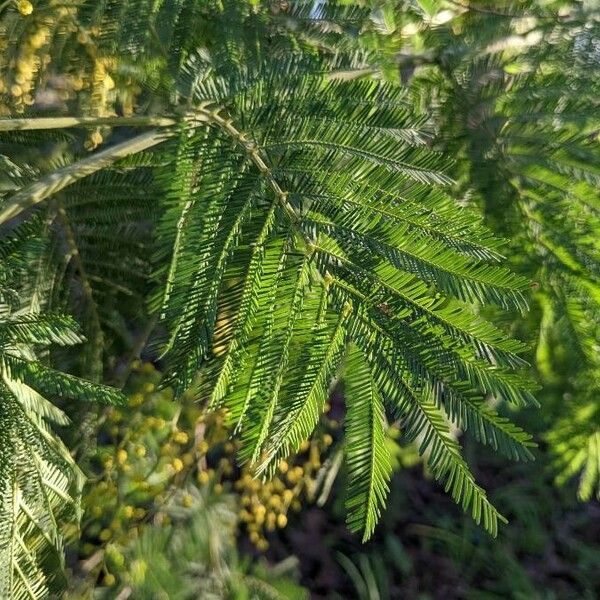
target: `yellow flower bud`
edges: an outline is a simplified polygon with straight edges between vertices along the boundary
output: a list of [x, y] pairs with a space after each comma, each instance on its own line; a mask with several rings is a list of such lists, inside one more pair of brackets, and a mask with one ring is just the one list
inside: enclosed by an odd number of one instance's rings
[[184, 465], [183, 461], [179, 458], [174, 458], [171, 463], [171, 465], [175, 472], [179, 472], [183, 470], [184, 466]]
[[119, 568], [123, 567], [125, 563], [125, 557], [114, 544], [108, 544], [106, 551], [107, 556], [114, 565]]
[[97, 130], [92, 133], [90, 137], [90, 141], [96, 146], [102, 143], [103, 139], [103, 138], [99, 131], [98, 132]]
[[122, 465], [126, 462], [128, 458], [128, 454], [126, 450], [122, 449], [119, 449], [116, 454], [116, 457], [118, 464]]
[[178, 431], [173, 435], [173, 439], [176, 443], [181, 444], [185, 444], [187, 443], [189, 438], [187, 433], [183, 431]]
[[144, 402], [144, 398], [142, 394], [138, 393], [135, 393], [130, 397], [129, 402], [129, 406], [134, 407], [140, 406]]
[[188, 507], [188, 508], [192, 506], [194, 500], [192, 495], [190, 494], [184, 494], [182, 497], [182, 504], [184, 507]]
[[112, 533], [110, 529], [106, 528], [101, 531], [99, 535], [99, 539], [102, 541], [106, 541], [110, 539], [112, 535]]
[[277, 526], [280, 528], [284, 528], [287, 524], [288, 520], [286, 515], [284, 514], [279, 514], [277, 517]]
[[41, 28], [31, 37], [29, 42], [32, 48], [36, 50], [42, 47], [46, 42], [48, 38], [49, 33], [47, 29]]
[[168, 442], [161, 447], [160, 454], [164, 456], [166, 456], [172, 453], [174, 449], [173, 445]]
[[106, 573], [103, 579], [103, 581], [104, 585], [109, 587], [114, 585], [116, 581], [116, 580], [115, 576], [110, 573]]
[[134, 510], [134, 516], [136, 519], [140, 519], [144, 518], [146, 514], [146, 510], [143, 508], [139, 507]]
[[21, 15], [25, 16], [30, 15], [33, 11], [33, 7], [32, 3], [28, 0], [18, 0], [17, 4], [17, 8]]
[[251, 517], [250, 513], [247, 510], [243, 509], [239, 511], [238, 516], [240, 520], [246, 522], [250, 521]]

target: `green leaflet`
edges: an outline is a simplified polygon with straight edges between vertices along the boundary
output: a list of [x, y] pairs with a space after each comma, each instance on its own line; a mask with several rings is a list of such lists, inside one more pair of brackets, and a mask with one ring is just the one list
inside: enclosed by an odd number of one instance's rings
[[298, 379], [292, 377], [293, 385], [287, 385], [287, 393], [282, 400], [279, 407], [280, 413], [277, 423], [266, 449], [267, 458], [259, 467], [258, 472], [277, 465], [278, 460], [298, 451], [303, 441], [309, 438], [318, 422], [329, 394], [330, 383], [338, 368], [344, 348], [346, 337], [344, 322], [347, 317], [343, 312], [334, 321], [328, 322], [327, 289], [324, 288], [318, 302], [316, 318], [310, 330], [308, 341], [301, 346], [301, 356], [308, 357], [306, 367]]
[[64, 531], [68, 524], [77, 525], [79, 517], [78, 497], [83, 484], [83, 477], [64, 446], [47, 429], [40, 416], [22, 406], [3, 382], [0, 386], [0, 401], [2, 408], [0, 419], [0, 546], [0, 596], [17, 600], [47, 597], [52, 588], [60, 582], [62, 576]]
[[[64, 585], [64, 565], [63, 546], [66, 538], [76, 531], [80, 518], [79, 500], [84, 478], [67, 449], [51, 429], [51, 425], [65, 425], [69, 423], [67, 416], [44, 396], [58, 396], [113, 404], [123, 402], [124, 397], [119, 391], [75, 377], [48, 367], [36, 359], [33, 348], [42, 350], [51, 345], [68, 346], [84, 341], [73, 318], [55, 314], [32, 313], [18, 308], [19, 298], [13, 295], [13, 306], [1, 305], [0, 322], [0, 597], [20, 600], [46, 598]], [[15, 257], [27, 247], [27, 237], [14, 236], [15, 246], [7, 246], [2, 275], [15, 275]], [[0, 279], [0, 290], [5, 291], [10, 278]]]
[[345, 389], [347, 410], [345, 419], [346, 457], [349, 485], [346, 498], [347, 520], [349, 528], [356, 532], [363, 532], [363, 541], [367, 540], [373, 533], [389, 490], [388, 484], [392, 470], [388, 447], [385, 442], [387, 424], [385, 418], [383, 402], [364, 356], [358, 348], [352, 346], [349, 352], [345, 370]]

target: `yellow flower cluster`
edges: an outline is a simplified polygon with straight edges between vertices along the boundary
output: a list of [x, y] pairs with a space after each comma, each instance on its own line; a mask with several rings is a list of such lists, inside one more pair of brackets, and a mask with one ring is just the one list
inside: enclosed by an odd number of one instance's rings
[[[119, 90], [114, 78], [118, 70], [119, 56], [106, 56], [98, 40], [102, 31], [99, 26], [85, 27], [78, 18], [79, 2], [66, 2], [62, 0], [49, 0], [39, 6], [35, 0], [10, 0], [20, 16], [15, 26], [11, 26], [11, 36], [2, 36], [0, 43], [0, 117], [23, 112], [36, 101], [36, 87], [43, 91], [44, 102], [59, 103], [73, 100], [79, 104], [79, 110], [91, 115], [108, 116], [115, 114], [115, 106], [117, 99], [124, 115], [130, 115], [134, 112], [141, 89], [131, 76], [119, 82]], [[70, 64], [68, 71], [61, 71], [60, 77], [47, 78], [45, 73], [53, 55], [47, 48], [56, 41], [63, 47], [78, 46], [81, 59]], [[107, 131], [94, 130], [83, 145], [90, 150], [97, 148], [103, 141]]]
[[136, 539], [144, 526], [167, 526], [171, 520], [167, 509], [175, 504], [179, 510], [196, 510], [198, 494], [218, 495], [235, 491], [230, 500], [236, 502], [239, 518], [250, 540], [258, 550], [265, 551], [269, 547], [268, 537], [273, 531], [286, 527], [290, 511], [299, 511], [303, 502], [312, 498], [323, 454], [332, 442], [330, 434], [323, 434], [302, 446], [301, 455], [294, 463], [280, 462], [275, 476], [270, 481], [262, 481], [254, 477], [249, 466], [238, 468], [235, 462], [236, 443], [232, 442], [226, 412], [218, 411], [209, 415], [203, 414], [192, 399], [174, 402], [170, 389], [159, 389], [160, 375], [151, 364], [133, 363], [132, 383], [135, 389], [129, 396], [128, 407], [109, 407], [102, 418], [99, 436], [100, 443], [95, 458], [97, 475], [91, 479], [84, 501], [85, 512], [80, 552], [83, 559], [104, 548], [103, 557], [91, 576], [99, 578], [105, 586], [113, 586], [120, 582], [125, 574], [119, 565], [126, 547]]
[[50, 61], [50, 56], [42, 51], [50, 36], [50, 29], [47, 24], [33, 22], [27, 29], [20, 44], [17, 57], [8, 66], [13, 75], [12, 80], [8, 84], [4, 82], [0, 83], [0, 91], [10, 94], [13, 108], [18, 112], [24, 111], [26, 106], [32, 105], [34, 101], [34, 88], [40, 69]]
[[136, 364], [137, 377], [150, 380], [141, 385], [141, 390], [130, 395], [128, 408], [109, 407], [104, 415], [100, 435], [106, 442], [98, 448], [96, 459], [99, 468], [98, 477], [92, 478], [84, 500], [84, 508], [91, 519], [84, 521], [81, 550], [84, 556], [93, 553], [98, 546], [109, 541], [117, 546], [137, 537], [139, 524], [151, 513], [156, 511], [157, 499], [169, 489], [178, 473], [184, 468], [183, 456], [161, 451], [174, 436], [181, 442], [185, 439], [174, 423], [170, 428], [166, 419], [145, 412], [139, 407], [148, 407], [153, 412], [162, 405], [173, 406], [172, 395], [168, 390], [157, 392], [155, 383], [160, 377], [152, 366]]
[[[35, 102], [36, 88], [40, 82], [43, 89], [47, 89], [48, 80], [42, 75], [52, 59], [47, 47], [59, 31], [62, 40], [66, 34], [77, 33], [79, 26], [75, 18], [78, 9], [75, 3], [68, 5], [62, 0], [51, 0], [40, 10], [29, 0], [13, 0], [16, 9], [24, 18], [19, 20], [10, 36], [2, 36], [0, 54], [0, 92], [6, 103], [0, 105], [0, 116], [23, 112]], [[52, 97], [60, 101], [65, 101], [70, 98], [75, 87], [76, 78], [64, 72], [61, 77], [55, 78], [50, 87]]]
[[316, 477], [321, 465], [321, 454], [333, 441], [331, 435], [325, 434], [309, 442], [305, 442], [300, 449], [303, 455], [299, 458], [300, 464], [292, 465], [283, 460], [278, 464], [277, 473], [271, 480], [263, 481], [254, 478], [248, 468], [244, 469], [240, 478], [233, 487], [240, 493], [241, 508], [239, 514], [240, 520], [245, 523], [249, 538], [260, 552], [268, 549], [269, 544], [266, 536], [277, 528], [284, 528], [288, 522], [288, 514], [290, 510], [297, 511], [301, 509], [303, 499], [311, 500], [316, 486]]

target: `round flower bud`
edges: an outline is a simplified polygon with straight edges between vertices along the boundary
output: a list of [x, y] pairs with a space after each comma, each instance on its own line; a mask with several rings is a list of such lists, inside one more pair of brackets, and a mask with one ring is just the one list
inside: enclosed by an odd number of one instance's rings
[[30, 15], [33, 11], [33, 7], [32, 3], [28, 0], [18, 0], [17, 4], [17, 8], [20, 14], [24, 16]]

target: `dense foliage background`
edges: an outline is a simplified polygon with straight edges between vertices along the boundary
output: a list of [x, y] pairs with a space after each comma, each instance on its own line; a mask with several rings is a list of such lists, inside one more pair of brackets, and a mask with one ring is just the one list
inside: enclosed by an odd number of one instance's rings
[[0, 598], [135, 598], [595, 598], [600, 596], [600, 192], [600, 7], [592, 0], [378, 0], [342, 3], [232, 0], [6, 0], [0, 11]]

